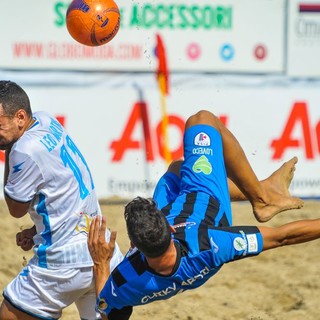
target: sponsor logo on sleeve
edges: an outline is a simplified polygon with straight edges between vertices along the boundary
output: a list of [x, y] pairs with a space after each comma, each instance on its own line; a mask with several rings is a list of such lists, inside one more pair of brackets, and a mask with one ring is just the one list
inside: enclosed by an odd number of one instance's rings
[[247, 245], [246, 241], [242, 238], [240, 237], [236, 237], [234, 240], [233, 244], [235, 249], [238, 251], [245, 251], [247, 249]]
[[246, 236], [248, 244], [248, 253], [254, 253], [258, 252], [258, 243], [256, 234], [247, 234]]

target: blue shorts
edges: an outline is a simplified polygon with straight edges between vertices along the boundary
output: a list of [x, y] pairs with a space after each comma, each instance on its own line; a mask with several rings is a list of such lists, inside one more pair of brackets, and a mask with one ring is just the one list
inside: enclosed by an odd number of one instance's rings
[[187, 245], [189, 252], [195, 255], [207, 250], [214, 251], [213, 257], [216, 266], [251, 255], [257, 255], [262, 251], [263, 245], [262, 237], [257, 227], [238, 227], [232, 226], [232, 219], [231, 204], [224, 161], [222, 139], [220, 133], [214, 128], [208, 125], [196, 125], [186, 130], [184, 138], [184, 159], [181, 169], [181, 179], [171, 172], [165, 173], [158, 182], [154, 194], [154, 198], [162, 212], [166, 215], [168, 221], [175, 229], [174, 238]]
[[[222, 139], [218, 130], [211, 126], [207, 125], [195, 125], [186, 130], [184, 136], [184, 160], [181, 169], [181, 178], [170, 172], [165, 173], [160, 179], [155, 189], [153, 197], [157, 203], [159, 208], [166, 213], [169, 223], [175, 223], [174, 219], [188, 208], [188, 219], [195, 221], [202, 221], [205, 215], [204, 210], [208, 210], [208, 206], [216, 206], [216, 212], [210, 215], [212, 219], [210, 222], [213, 226], [228, 226], [232, 225], [232, 218], [230, 197], [225, 166], [224, 161]], [[221, 222], [223, 218], [223, 225]]]

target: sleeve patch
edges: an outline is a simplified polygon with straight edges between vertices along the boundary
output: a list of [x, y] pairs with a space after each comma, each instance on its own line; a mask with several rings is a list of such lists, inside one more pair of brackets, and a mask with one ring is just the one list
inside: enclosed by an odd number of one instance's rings
[[246, 237], [247, 237], [248, 247], [248, 253], [254, 253], [258, 252], [258, 246], [257, 235], [255, 234], [247, 234]]

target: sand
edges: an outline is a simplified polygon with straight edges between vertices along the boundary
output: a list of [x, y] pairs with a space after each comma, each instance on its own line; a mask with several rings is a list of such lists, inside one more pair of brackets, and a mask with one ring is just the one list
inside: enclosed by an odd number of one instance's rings
[[[315, 320], [320, 319], [320, 264], [320, 240], [312, 242], [268, 251], [256, 257], [242, 260], [225, 265], [219, 273], [200, 288], [179, 295], [167, 301], [162, 301], [135, 308], [131, 320], [149, 319], [158, 320], [202, 320], [206, 319], [223, 320], [241, 319], [250, 320]], [[0, 291], [21, 270], [24, 259], [30, 258], [31, 253], [26, 253], [15, 245], [15, 235], [21, 226], [26, 227], [30, 226], [30, 221], [28, 217], [21, 219], [12, 218], [7, 211], [5, 204], [1, 201], [0, 206], [1, 221], [0, 234]], [[320, 218], [320, 201], [307, 201], [303, 209], [284, 212], [275, 217], [265, 225], [276, 226], [294, 220], [308, 218]], [[128, 244], [122, 216], [123, 204], [102, 205], [103, 212], [108, 218], [108, 223], [110, 228], [118, 231], [118, 242], [123, 251], [127, 248]], [[250, 205], [246, 203], [233, 203], [234, 225], [253, 225], [257, 224], [252, 215]], [[73, 305], [64, 310], [62, 320], [74, 320], [79, 319], [76, 309]]]

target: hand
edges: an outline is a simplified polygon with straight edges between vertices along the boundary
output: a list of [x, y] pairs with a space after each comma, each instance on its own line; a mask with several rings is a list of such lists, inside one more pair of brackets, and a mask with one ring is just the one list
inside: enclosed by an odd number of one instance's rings
[[[98, 216], [92, 220], [89, 231], [88, 240], [88, 247], [92, 258], [95, 265], [105, 264], [105, 262], [110, 262], [114, 252], [116, 236], [116, 232], [114, 231], [111, 232], [110, 239], [109, 243], [107, 242], [105, 237], [106, 229], [106, 218]], [[101, 225], [99, 224], [101, 220]]]
[[34, 244], [33, 238], [36, 234], [36, 229], [34, 225], [32, 228], [22, 230], [22, 231], [17, 233], [16, 236], [16, 244], [21, 247], [24, 251], [28, 251], [33, 248]]
[[98, 216], [93, 219], [90, 226], [88, 238], [88, 246], [92, 259], [94, 263], [94, 269], [96, 285], [96, 291], [97, 295], [99, 294], [107, 280], [110, 274], [110, 261], [113, 255], [114, 249], [115, 248], [116, 232], [114, 231], [111, 232], [109, 244], [105, 239], [106, 227], [106, 218]]

